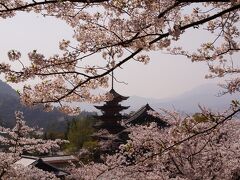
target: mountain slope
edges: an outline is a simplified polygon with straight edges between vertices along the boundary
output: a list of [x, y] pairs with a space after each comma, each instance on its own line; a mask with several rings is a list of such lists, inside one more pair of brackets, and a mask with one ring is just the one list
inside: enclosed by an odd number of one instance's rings
[[224, 91], [220, 87], [215, 84], [205, 84], [186, 92], [181, 95], [174, 98], [169, 99], [163, 102], [161, 102], [154, 104], [155, 108], [157, 106], [162, 106], [169, 109], [174, 107], [175, 109], [186, 112], [194, 112], [199, 111], [199, 105], [204, 106], [205, 106], [214, 110], [219, 111], [223, 110], [229, 107], [230, 104], [233, 99], [239, 99], [239, 94], [230, 95], [230, 94], [221, 95], [221, 91]]
[[10, 87], [12, 86], [10, 86], [6, 83], [4, 83], [4, 82], [0, 80], [0, 94], [1, 96], [5, 95], [9, 95], [14, 97], [18, 97], [18, 95], [16, 91], [15, 90]]
[[[144, 105], [148, 103], [155, 109], [158, 110], [159, 108], [172, 109], [188, 113], [193, 113], [199, 111], [198, 105], [202, 105], [215, 110], [222, 110], [228, 107], [232, 99], [240, 99], [239, 92], [238, 94], [230, 95], [218, 96], [220, 89], [216, 84], [206, 84], [198, 87], [173, 98], [163, 99], [146, 98], [137, 96], [132, 96], [126, 101], [121, 104], [129, 106], [131, 107], [128, 110], [123, 112], [128, 112], [137, 110]], [[20, 104], [18, 94], [8, 85], [0, 80], [0, 123], [8, 127], [13, 126], [14, 122], [14, 112], [17, 110], [23, 111], [26, 120], [29, 125], [42, 127], [46, 129], [56, 129], [61, 130], [65, 128], [66, 124], [66, 120], [72, 118], [56, 110], [49, 112], [44, 112], [42, 107], [40, 106], [33, 108], [29, 108], [24, 106]], [[78, 106], [84, 111], [97, 111], [92, 104], [82, 103]]]
[[64, 114], [56, 110], [54, 110], [51, 112], [44, 112], [42, 107], [40, 106], [33, 108], [29, 108], [22, 105], [20, 103], [19, 97], [15, 90], [13, 90], [10, 86], [5, 83], [1, 81], [0, 82], [0, 124], [6, 126], [6, 127], [10, 127], [14, 125], [15, 119], [14, 112], [18, 110], [23, 112], [24, 114], [25, 119], [30, 126], [36, 126], [47, 129], [63, 130], [65, 128], [66, 120], [68, 117]]

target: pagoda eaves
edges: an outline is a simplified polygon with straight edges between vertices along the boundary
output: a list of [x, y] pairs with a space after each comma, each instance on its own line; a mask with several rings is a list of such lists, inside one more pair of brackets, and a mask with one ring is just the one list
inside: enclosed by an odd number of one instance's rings
[[119, 94], [113, 89], [112, 88], [109, 92], [113, 97], [113, 99], [120, 101], [126, 100], [130, 97], [126, 96], [123, 96]]

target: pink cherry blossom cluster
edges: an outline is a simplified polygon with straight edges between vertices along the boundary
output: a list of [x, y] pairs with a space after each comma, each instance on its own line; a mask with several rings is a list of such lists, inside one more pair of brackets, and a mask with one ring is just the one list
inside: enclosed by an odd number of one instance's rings
[[12, 129], [8, 128], [0, 127], [1, 132], [0, 139], [0, 145], [6, 148], [0, 154], [0, 179], [40, 179], [38, 178], [47, 179], [57, 179], [53, 174], [43, 171], [34, 167], [24, 167], [20, 165], [16, 165], [15, 162], [20, 159], [20, 155], [27, 152], [30, 153], [47, 153], [57, 151], [59, 150], [61, 145], [68, 142], [67, 141], [58, 139], [54, 140], [44, 140], [40, 138], [37, 138], [39, 129], [30, 128], [23, 119], [23, 114], [19, 111], [15, 113], [16, 117], [16, 124]]
[[39, 130], [30, 127], [25, 124], [27, 123], [23, 120], [23, 116], [22, 112], [17, 111], [19, 112], [16, 112], [16, 123], [14, 127], [12, 129], [8, 128], [0, 127], [2, 133], [4, 133], [4, 136], [0, 136], [0, 139], [1, 145], [4, 145], [8, 147], [8, 151], [14, 153], [21, 154], [24, 152], [31, 152], [48, 153], [52, 151], [56, 151], [60, 149], [60, 145], [64, 143], [67, 143], [67, 141], [58, 139], [54, 140], [55, 141], [49, 140], [44, 140], [40, 138], [33, 138], [34, 133], [35, 135], [39, 134]]
[[[75, 42], [73, 43], [68, 40], [62, 40], [59, 44], [59, 48], [62, 52], [47, 58], [41, 53], [34, 50], [28, 54], [29, 58], [29, 63], [21, 58], [21, 53], [16, 50], [10, 50], [8, 54], [10, 60], [21, 64], [22, 69], [18, 70], [14, 70], [10, 64], [0, 63], [0, 73], [5, 74], [5, 78], [9, 81], [15, 83], [24, 82], [26, 86], [21, 94], [23, 103], [30, 105], [41, 103], [45, 104], [46, 110], [51, 109], [53, 103], [58, 103], [60, 108], [69, 113], [75, 113], [79, 109], [67, 108], [68, 101], [81, 102], [86, 101], [93, 102], [107, 99], [104, 95], [95, 96], [89, 92], [93, 89], [108, 86], [108, 74], [115, 69], [132, 59], [147, 64], [150, 59], [147, 53], [149, 51], [161, 51], [170, 53], [176, 55], [183, 55], [195, 62], [202, 61], [207, 61], [209, 65], [211, 73], [207, 78], [220, 77], [227, 75], [239, 73], [239, 67], [219, 68], [218, 63], [222, 64], [224, 62], [229, 64], [232, 54], [238, 53], [239, 47], [239, 31], [238, 27], [239, 17], [239, 1], [235, 0], [224, 1], [219, 0], [200, 2], [196, 0], [189, 1], [185, 0], [145, 0], [141, 1], [137, 0], [114, 0], [110, 1], [106, 0], [54, 1], [46, 1], [2, 0], [0, 4], [0, 18], [10, 18], [17, 14], [18, 11], [41, 13], [45, 16], [53, 16], [66, 22], [74, 31], [73, 37]], [[190, 28], [198, 35], [200, 27], [202, 32], [208, 32], [213, 37], [212, 41], [203, 42], [196, 51], [190, 51], [182, 46], [181, 38]], [[88, 60], [101, 54], [103, 61], [95, 64], [88, 64]], [[32, 84], [27, 82], [33, 79], [38, 80], [39, 84]], [[233, 75], [232, 82], [236, 82], [235, 75]], [[239, 86], [231, 89], [239, 90]], [[214, 66], [212, 62], [218, 62]], [[178, 48], [178, 42], [181, 43]]]
[[[28, 62], [22, 59], [21, 51], [9, 50], [8, 56], [11, 63], [0, 63], [0, 73], [5, 75], [7, 81], [15, 83], [24, 82], [25, 86], [21, 92], [21, 100], [24, 104], [32, 106], [42, 102], [46, 110], [51, 110], [57, 102], [60, 109], [70, 114], [77, 113], [79, 108], [68, 107], [70, 102], [98, 102], [109, 99], [109, 95], [94, 95], [91, 90], [108, 86], [108, 74], [128, 61], [134, 60], [147, 64], [150, 60], [146, 53], [150, 51], [162, 51], [177, 55], [183, 55], [195, 62], [204, 61], [208, 63], [210, 72], [207, 78], [222, 77], [229, 75], [233, 75], [225, 86], [230, 93], [239, 92], [240, 82], [238, 77], [239, 67], [234, 65], [232, 59], [239, 50], [239, 12], [240, 4], [239, 0], [216, 0], [212, 1], [184, 0], [84, 0], [54, 1], [0, 0], [0, 18], [10, 18], [16, 15], [18, 11], [39, 13], [45, 16], [53, 16], [66, 22], [74, 31], [73, 37], [76, 43], [72, 43], [68, 40], [62, 40], [58, 45], [62, 53], [47, 57], [36, 50], [28, 53]], [[182, 117], [178, 112], [165, 111], [161, 114], [152, 114], [167, 121], [170, 127], [165, 129], [159, 129], [154, 123], [148, 126], [142, 126], [128, 127], [130, 132], [129, 139], [127, 143], [120, 146], [119, 152], [106, 158], [105, 163], [91, 163], [78, 168], [72, 168], [70, 179], [239, 179], [240, 149], [239, 143], [240, 129], [239, 120], [230, 120], [239, 110], [239, 102], [234, 100], [233, 112], [227, 114], [213, 113], [206, 109], [202, 108], [202, 112], [193, 116]], [[0, 179], [41, 179], [51, 179], [53, 176], [33, 168], [13, 167], [12, 165], [23, 151], [37, 152], [48, 152], [59, 147], [61, 140], [50, 141], [34, 138], [30, 136], [35, 130], [28, 127], [23, 120], [22, 114], [18, 112], [16, 116], [16, 125], [13, 129], [1, 128], [9, 137], [0, 137], [1, 144], [10, 146], [7, 153], [1, 153], [0, 160]], [[180, 45], [182, 37], [190, 28], [199, 36], [199, 29], [212, 35], [213, 39], [202, 43], [194, 50], [190, 50]], [[95, 56], [103, 58], [102, 63], [88, 64], [88, 60]], [[22, 67], [19, 71], [13, 68], [12, 63], [19, 63]], [[33, 79], [38, 80], [38, 84], [32, 84], [27, 81]]]
[[77, 178], [90, 179], [209, 179], [213, 178], [220, 179], [235, 179], [239, 178], [240, 159], [239, 155], [240, 151], [240, 146], [239, 142], [240, 134], [240, 121], [235, 119], [229, 120], [240, 110], [238, 105], [238, 110], [222, 113], [213, 113], [206, 109], [202, 108], [202, 112], [193, 116], [183, 117], [176, 112], [166, 111], [158, 115], [166, 121], [170, 120], [171, 127], [163, 129], [159, 129], [155, 123], [145, 126], [139, 125], [129, 128], [130, 133], [128, 143], [120, 145], [118, 153], [107, 157], [105, 163], [91, 163], [72, 170], [72, 175], [68, 178], [79, 179]]

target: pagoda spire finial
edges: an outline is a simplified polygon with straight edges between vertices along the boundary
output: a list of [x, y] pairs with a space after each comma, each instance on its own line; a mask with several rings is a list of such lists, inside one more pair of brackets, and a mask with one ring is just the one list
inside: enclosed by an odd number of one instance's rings
[[114, 87], [114, 75], [112, 70], [112, 76], [111, 74], [112, 78], [112, 90]]

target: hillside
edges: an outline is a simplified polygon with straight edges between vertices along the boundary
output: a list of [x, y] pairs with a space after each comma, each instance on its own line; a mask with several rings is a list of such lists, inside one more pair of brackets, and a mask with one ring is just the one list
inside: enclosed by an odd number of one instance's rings
[[61, 130], [65, 129], [67, 119], [71, 118], [60, 112], [56, 110], [54, 110], [51, 112], [44, 112], [42, 107], [40, 106], [33, 108], [29, 108], [22, 105], [20, 103], [18, 95], [15, 90], [5, 83], [1, 81], [0, 82], [0, 121], [1, 125], [8, 127], [10, 127], [14, 125], [14, 112], [18, 110], [22, 111], [24, 114], [25, 119], [30, 126], [36, 126], [50, 130]]
[[[199, 111], [198, 105], [205, 106], [215, 110], [222, 110], [228, 107], [232, 99], [239, 99], [239, 94], [231, 95], [218, 96], [220, 89], [216, 84], [205, 84], [175, 97], [166, 99], [161, 99], [147, 98], [136, 96], [131, 96], [128, 100], [123, 102], [123, 105], [127, 105], [131, 107], [125, 112], [134, 111], [138, 109], [142, 106], [148, 103], [155, 109], [157, 110], [160, 108], [171, 109], [175, 109], [179, 111], [189, 113], [193, 113]], [[44, 112], [42, 107], [40, 106], [33, 108], [29, 108], [24, 106], [20, 104], [18, 95], [15, 90], [5, 83], [0, 80], [0, 123], [5, 126], [9, 127], [13, 126], [14, 122], [14, 113], [17, 109], [24, 112], [25, 119], [30, 126], [36, 126], [44, 128], [48, 130], [61, 130], [65, 129], [67, 120], [73, 119], [72, 118], [56, 110], [56, 109], [51, 112]], [[81, 103], [80, 106], [83, 111], [96, 111], [93, 104]], [[88, 112], [83, 112], [80, 116], [90, 115]]]

